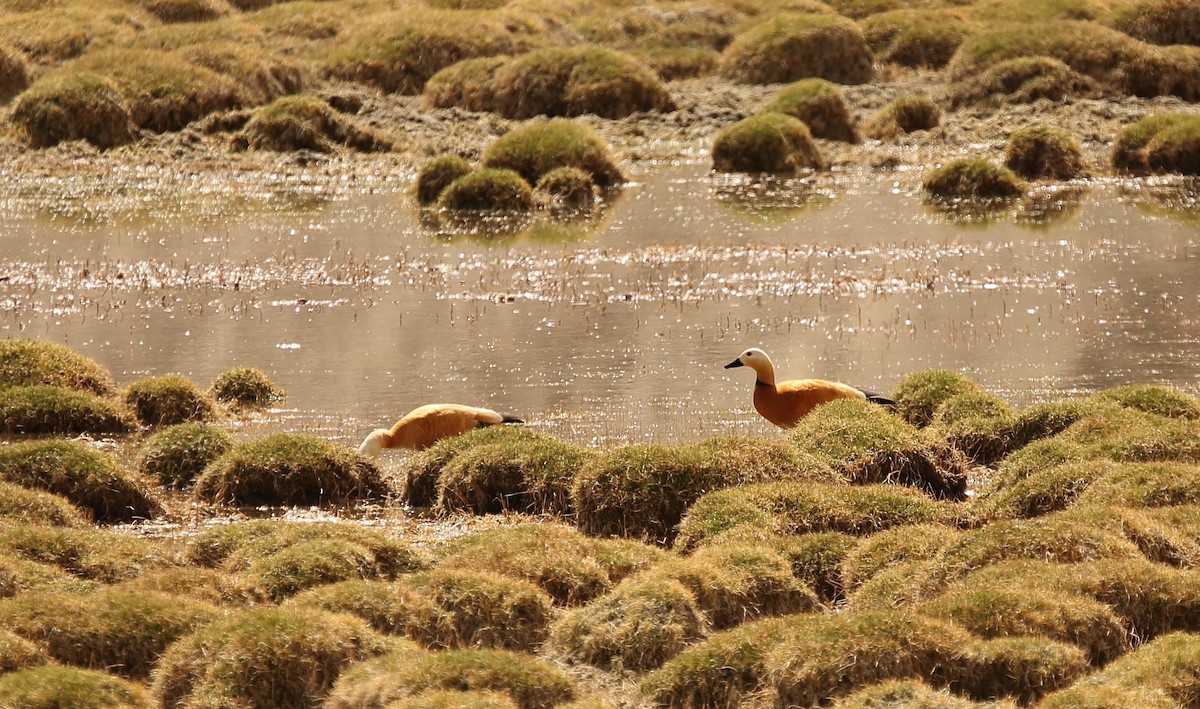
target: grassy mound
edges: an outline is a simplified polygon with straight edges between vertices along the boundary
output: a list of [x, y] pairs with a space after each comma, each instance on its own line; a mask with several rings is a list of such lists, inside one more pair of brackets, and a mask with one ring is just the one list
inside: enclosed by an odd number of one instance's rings
[[571, 492], [579, 528], [587, 534], [599, 536], [617, 535], [668, 542], [675, 537], [675, 527], [688, 507], [707, 491], [764, 481], [785, 479], [827, 481], [837, 479], [826, 465], [781, 443], [730, 437], [685, 446], [637, 445], [616, 449], [587, 463], [573, 479]]
[[123, 522], [150, 517], [159, 511], [158, 504], [147, 495], [113, 458], [76, 441], [48, 440], [14, 444], [0, 449], [0, 480], [61, 495], [89, 513], [97, 522]]
[[6, 102], [26, 89], [29, 84], [29, 78], [25, 60], [19, 53], [7, 47], [0, 46], [0, 101]]
[[561, 167], [575, 167], [588, 173], [598, 186], [607, 187], [623, 182], [624, 177], [616, 164], [606, 143], [591, 128], [565, 119], [552, 119], [544, 122], [535, 122], [508, 132], [488, 147], [483, 157], [484, 167], [509, 169], [519, 173], [529, 184], [535, 184], [548, 172]]
[[0, 339], [0, 388], [40, 385], [47, 385], [86, 391], [102, 396], [109, 396], [116, 393], [116, 385], [110, 373], [93, 360], [77, 353], [69, 348], [59, 344], [27, 339]]
[[930, 429], [931, 433], [943, 436], [951, 446], [960, 451], [972, 462], [989, 465], [1028, 442], [1029, 432], [1023, 431], [1016, 413], [1003, 399], [981, 392], [954, 396], [942, 402], [938, 407], [933, 424]]
[[525, 119], [537, 116], [573, 116], [592, 114], [611, 119], [619, 119], [640, 111], [673, 111], [675, 105], [663, 82], [647, 67], [630, 55], [597, 46], [542, 48], [507, 60], [477, 59], [449, 67], [430, 79], [424, 96], [436, 107], [458, 106], [471, 110], [495, 112], [510, 119]]
[[7, 434], [57, 434], [61, 435], [123, 433], [133, 430], [137, 424], [128, 410], [109, 399], [102, 398], [85, 391], [78, 391], [55, 386], [37, 385], [0, 389], [0, 432]]
[[456, 13], [452, 11], [413, 10], [400, 13], [371, 15], [343, 34], [344, 39], [319, 62], [330, 77], [366, 84], [388, 93], [420, 94], [428, 79], [444, 68], [466, 59], [513, 53], [517, 46], [509, 30], [495, 18], [484, 18], [472, 13]]
[[1186, 0], [1139, 0], [1118, 5], [1108, 20], [1111, 26], [1137, 39], [1157, 45], [1200, 45], [1200, 8]]
[[210, 385], [209, 394], [213, 399], [238, 407], [249, 409], [263, 409], [283, 400], [286, 396], [286, 391], [273, 383], [263, 371], [252, 367], [234, 367], [222, 371]]
[[841, 577], [848, 592], [862, 585], [884, 569], [901, 564], [932, 559], [957, 536], [957, 529], [937, 524], [908, 524], [881, 531], [864, 540], [847, 553], [841, 567]]
[[1004, 60], [991, 66], [977, 76], [972, 76], [951, 86], [949, 93], [952, 106], [956, 108], [969, 105], [996, 106], [1004, 103], [1027, 104], [1040, 99], [1059, 102], [1071, 97], [1093, 95], [1098, 90], [1095, 82], [1090, 78], [1076, 71], [1062, 61], [1048, 56], [1030, 56]]
[[23, 486], [6, 482], [0, 482], [0, 519], [25, 524], [74, 527], [84, 526], [90, 522], [81, 511], [62, 496], [28, 488]]
[[342, 503], [358, 499], [378, 498], [388, 491], [377, 466], [346, 448], [304, 434], [276, 434], [254, 441], [240, 443], [209, 465], [196, 481], [194, 492], [198, 498], [220, 503], [248, 506], [261, 505], [306, 505]]
[[439, 568], [488, 571], [532, 582], [544, 590], [559, 604], [570, 605], [583, 604], [604, 593], [627, 576], [647, 568], [664, 558], [665, 553], [656, 547], [625, 540], [601, 540], [587, 537], [570, 526], [543, 522], [472, 533], [453, 541], [439, 551]]
[[245, 570], [246, 582], [265, 598], [278, 602], [308, 588], [349, 580], [391, 576], [393, 570], [385, 564], [380, 564], [370, 549], [345, 539], [311, 539], [298, 542], [285, 549], [254, 559]]
[[213, 0], [142, 0], [139, 4], [161, 21], [165, 23], [182, 23], [205, 22], [215, 20], [228, 13], [228, 7]]
[[1180, 172], [1186, 174], [1200, 174], [1200, 117], [1182, 113], [1166, 113], [1147, 117], [1121, 130], [1114, 143], [1111, 159], [1115, 169], [1136, 173], [1159, 172]]
[[921, 95], [907, 95], [896, 98], [881, 108], [869, 118], [863, 130], [865, 135], [874, 139], [883, 140], [893, 139], [903, 134], [921, 130], [931, 130], [940, 124], [941, 112], [937, 105], [929, 97]]
[[542, 176], [535, 186], [535, 196], [539, 202], [548, 206], [575, 209], [591, 207], [597, 198], [596, 186], [589, 174], [577, 168], [568, 166], [554, 169]]
[[808, 13], [781, 13], [764, 20], [738, 35], [722, 54], [719, 70], [722, 77], [740, 83], [764, 84], [793, 82], [804, 78], [817, 77], [844, 84], [859, 84], [871, 81], [874, 76], [872, 55], [861, 30], [853, 21], [836, 15]]
[[76, 590], [89, 586], [65, 579], [46, 566], [56, 567], [79, 579], [107, 583], [114, 583], [132, 578], [153, 569], [167, 568], [177, 564], [173, 554], [162, 545], [123, 533], [93, 530], [25, 525], [0, 527], [0, 556], [22, 562], [35, 562], [40, 566], [34, 567], [27, 563], [19, 563], [9, 571], [20, 577], [9, 587], [26, 591], [28, 587], [55, 586]]
[[1079, 496], [1097, 479], [1116, 467], [1115, 463], [1092, 461], [1059, 464], [1035, 471], [1018, 479], [1000, 477], [983, 487], [974, 501], [973, 512], [978, 519], [987, 520], [1034, 517], [1065, 509], [1073, 504]]
[[842, 91], [837, 85], [824, 79], [810, 78], [790, 84], [779, 91], [771, 102], [764, 107], [763, 111], [787, 114], [803, 122], [808, 128], [813, 137], [853, 143], [859, 142], [852, 119]]
[[[419, 700], [425, 693], [446, 690], [499, 693], [508, 697], [521, 709], [544, 709], [563, 704], [575, 698], [574, 688], [568, 676], [541, 660], [522, 654], [500, 650], [467, 649], [432, 652], [404, 648], [358, 664], [343, 674], [325, 702], [326, 709], [361, 709], [367, 707], [398, 706], [391, 702], [402, 701], [404, 706], [428, 706]], [[469, 706], [491, 706], [493, 699], [486, 702]]]
[[903, 420], [880, 407], [859, 400], [841, 399], [822, 406], [801, 420], [788, 434], [788, 440], [795, 445], [811, 452], [854, 484], [896, 483], [921, 489], [938, 498], [962, 499], [966, 485], [965, 462], [961, 454], [951, 448], [943, 441], [923, 433]]
[[766, 112], [742, 120], [724, 128], [714, 136], [712, 149], [713, 169], [720, 172], [761, 172], [792, 175], [807, 170], [817, 170], [826, 168], [826, 163], [817, 148], [807, 126], [797, 118], [782, 113]]
[[356, 617], [299, 607], [262, 607], [236, 612], [203, 627], [171, 645], [159, 661], [152, 688], [164, 706], [231, 706], [312, 707], [314, 697], [324, 697], [347, 665], [384, 652], [388, 643]]
[[0, 634], [0, 674], [10, 673], [22, 669], [41, 666], [47, 664], [48, 658], [45, 652], [37, 645], [8, 630], [2, 630]]
[[219, 613], [217, 608], [198, 601], [149, 592], [107, 589], [89, 593], [26, 593], [0, 602], [0, 620], [6, 628], [45, 647], [51, 657], [66, 664], [104, 670], [134, 678], [147, 678], [158, 657], [178, 638], [215, 619]]
[[940, 69], [946, 65], [964, 40], [972, 31], [971, 24], [955, 13], [932, 9], [901, 9], [877, 13], [863, 19], [860, 24], [867, 42], [877, 61], [906, 67]]
[[1007, 705], [999, 702], [991, 701], [982, 704], [955, 694], [945, 689], [935, 689], [918, 680], [890, 680], [866, 687], [836, 700], [831, 706], [835, 709], [904, 709], [910, 707], [924, 709], [1006, 709]]
[[411, 588], [402, 582], [360, 579], [326, 584], [307, 589], [290, 598], [286, 603], [321, 609], [337, 613], [348, 613], [363, 619], [377, 631], [391, 635], [405, 636], [425, 646], [438, 647], [440, 640], [437, 632], [444, 615], [442, 609], [428, 596]]
[[1135, 651], [1117, 660], [1086, 681], [1048, 696], [1040, 706], [1049, 709], [1064, 709], [1078, 707], [1161, 707], [1180, 706], [1192, 703], [1200, 692], [1200, 637], [1193, 634], [1171, 633], [1142, 646]]
[[1005, 165], [1021, 177], [1027, 179], [1041, 179], [1068, 180], [1080, 176], [1084, 169], [1083, 150], [1075, 139], [1059, 130], [1046, 126], [1032, 126], [1015, 131], [1010, 135], [1005, 148]]
[[782, 555], [790, 565], [794, 576], [812, 588], [822, 602], [830, 604], [843, 598], [845, 584], [842, 569], [843, 561], [860, 541], [851, 535], [837, 532], [816, 532], [777, 538], [767, 543]]
[[946, 401], [958, 395], [983, 393], [982, 388], [962, 374], [947, 370], [923, 370], [907, 375], [901, 379], [891, 397], [896, 403], [896, 413], [915, 426], [922, 427], [930, 425], [939, 406]]
[[40, 78], [14, 101], [9, 120], [23, 139], [35, 148], [51, 147], [62, 142], [84, 140], [103, 150], [131, 143], [135, 138], [135, 128], [128, 105], [119, 92], [115, 83], [98, 74], [82, 71], [71, 71], [51, 74]]
[[59, 666], [49, 666], [22, 670], [0, 675], [0, 705], [30, 709], [60, 709], [65, 706], [74, 709], [151, 709], [157, 705], [142, 686], [101, 671]]
[[517, 212], [527, 211], [533, 207], [533, 197], [531, 185], [518, 173], [509, 169], [487, 168], [471, 172], [454, 180], [441, 192], [437, 204], [440, 210], [483, 210]]
[[436, 627], [422, 630], [423, 636], [437, 638], [431, 645], [450, 648], [473, 647], [489, 647], [531, 652], [546, 639], [552, 616], [552, 599], [530, 582], [487, 572], [444, 569], [436, 569], [405, 577], [403, 584], [431, 599], [442, 612]]
[[165, 375], [145, 378], [131, 383], [124, 394], [124, 401], [135, 413], [140, 422], [150, 426], [169, 426], [191, 421], [203, 421], [212, 419], [216, 413], [216, 407], [212, 399], [195, 384], [186, 378], [178, 375]]
[[216, 606], [242, 606], [265, 600], [246, 580], [241, 574], [232, 574], [217, 570], [192, 566], [183, 566], [151, 570], [134, 578], [123, 581], [116, 588], [137, 592], [154, 592], [178, 598], [192, 599]]
[[1193, 420], [1200, 419], [1200, 399], [1168, 386], [1154, 385], [1130, 385], [1102, 391], [1094, 397], [1097, 401], [1112, 402], [1126, 408], [1166, 417]]
[[459, 178], [468, 175], [472, 170], [469, 161], [457, 155], [447, 155], [435, 158], [424, 163], [418, 171], [415, 186], [416, 197], [420, 205], [430, 205], [436, 203], [444, 190], [452, 183]]
[[288, 95], [302, 93], [314, 84], [308, 64], [283, 55], [278, 48], [270, 48], [253, 33], [244, 38], [236, 34], [237, 25], [229, 24], [233, 36], [196, 40], [180, 49], [180, 55], [193, 64], [213, 71], [234, 81], [238, 87], [244, 104], [248, 106], [265, 104]]
[[570, 661], [589, 664], [603, 668], [641, 671], [657, 667], [706, 634], [707, 623], [691, 592], [677, 581], [647, 577], [630, 579], [586, 606], [566, 613], [552, 627], [550, 641], [552, 650]]
[[388, 705], [389, 709], [518, 709], [518, 705], [505, 694], [492, 691], [429, 690], [414, 697], [394, 701]]
[[950, 199], [1000, 199], [1017, 197], [1025, 192], [1025, 185], [1008, 169], [981, 158], [964, 158], [955, 160], [929, 172], [923, 182], [923, 189], [935, 197]]
[[990, 700], [1003, 696], [1011, 696], [1022, 706], [1031, 706], [1047, 693], [1066, 686], [1083, 677], [1091, 669], [1083, 652], [1074, 646], [1037, 636], [997, 638], [971, 645], [966, 657], [956, 671], [958, 677], [956, 685], [969, 696], [982, 700]]
[[1200, 65], [1197, 61], [1200, 51], [1193, 47], [1173, 47], [1167, 51], [1138, 41], [1126, 35], [1093, 22], [1062, 20], [1025, 24], [1001, 25], [995, 30], [978, 34], [967, 38], [948, 66], [950, 76], [958, 81], [976, 75], [1003, 61], [1031, 57], [1051, 57], [1064, 63], [1077, 72], [1089, 77], [1102, 86], [1124, 94], [1149, 97], [1172, 94], [1189, 101], [1200, 97]]
[[844, 486], [791, 481], [743, 485], [706, 494], [691, 506], [679, 526], [678, 547], [688, 549], [720, 534], [743, 526], [768, 530], [778, 536], [831, 531], [863, 535], [906, 524], [949, 521], [955, 512], [950, 506], [933, 500], [916, 490], [892, 485]]
[[437, 502], [439, 491], [438, 482], [444, 468], [457, 456], [476, 447], [483, 447], [495, 444], [518, 446], [524, 441], [535, 436], [530, 430], [521, 427], [507, 426], [494, 426], [475, 429], [462, 435], [444, 439], [408, 459], [400, 473], [403, 483], [403, 499], [407, 504], [418, 507], [429, 507]]
[[143, 443], [139, 456], [139, 468], [141, 472], [158, 480], [164, 485], [172, 487], [183, 487], [189, 485], [204, 469], [207, 465], [228, 451], [234, 444], [234, 438], [225, 430], [203, 423], [186, 423], [167, 428], [154, 434]]
[[343, 116], [318, 97], [307, 95], [296, 95], [280, 98], [258, 110], [233, 141], [234, 148], [246, 150], [267, 150], [281, 152], [308, 150], [324, 153], [332, 152], [337, 144], [362, 152], [385, 152], [393, 149], [392, 141], [371, 128], [361, 126], [353, 119]]

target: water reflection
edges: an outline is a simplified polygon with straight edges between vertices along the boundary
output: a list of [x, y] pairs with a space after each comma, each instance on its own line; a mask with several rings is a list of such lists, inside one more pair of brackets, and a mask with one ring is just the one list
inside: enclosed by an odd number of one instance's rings
[[[887, 392], [908, 372], [929, 367], [960, 369], [1017, 405], [1132, 382], [1165, 381], [1189, 391], [1200, 391], [1200, 232], [1195, 223], [1150, 208], [1115, 183], [1047, 193], [991, 222], [967, 224], [928, 209], [907, 173], [833, 173], [815, 183], [715, 177], [704, 164], [676, 164], [646, 175], [578, 222], [541, 217], [502, 238], [447, 237], [422, 223], [403, 182], [334, 191], [295, 210], [293, 201], [262, 193], [230, 211], [221, 189], [188, 192], [184, 181], [151, 190], [144, 200], [88, 223], [43, 218], [48, 192], [11, 195], [0, 204], [0, 333], [66, 343], [109, 366], [122, 383], [144, 375], [180, 372], [204, 384], [231, 365], [259, 366], [290, 393], [286, 406], [259, 425], [311, 431], [349, 443], [421, 403], [456, 400], [516, 412], [540, 429], [586, 443], [693, 440], [717, 433], [776, 434], [752, 410], [746, 387], [720, 367], [748, 345], [770, 350], [782, 376], [836, 379]], [[152, 203], [166, 192], [174, 195], [169, 206]]]

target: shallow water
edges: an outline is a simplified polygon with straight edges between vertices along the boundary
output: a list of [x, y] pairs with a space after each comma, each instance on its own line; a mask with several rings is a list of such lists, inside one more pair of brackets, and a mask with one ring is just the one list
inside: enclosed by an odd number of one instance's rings
[[517, 414], [550, 433], [589, 444], [688, 441], [719, 433], [773, 433], [751, 408], [752, 374], [721, 367], [751, 345], [768, 350], [782, 377], [822, 377], [887, 392], [908, 372], [931, 367], [959, 369], [1018, 406], [1129, 383], [1163, 382], [1200, 392], [1200, 218], [1194, 184], [1101, 182], [1041, 194], [1039, 200], [967, 220], [925, 206], [909, 173], [833, 173], [814, 180], [760, 181], [708, 174], [706, 163], [658, 165], [589, 218], [472, 235], [428, 224], [414, 209], [404, 177], [346, 184], [329, 178], [217, 180], [144, 168], [113, 182], [23, 183], [0, 200], [0, 329], [6, 335], [60, 341], [102, 362], [123, 383], [151, 374], [181, 373], [206, 386], [223, 368], [242, 364], [260, 367], [290, 392], [285, 405], [256, 426], [311, 431], [349, 444], [423, 402], [480, 403]]

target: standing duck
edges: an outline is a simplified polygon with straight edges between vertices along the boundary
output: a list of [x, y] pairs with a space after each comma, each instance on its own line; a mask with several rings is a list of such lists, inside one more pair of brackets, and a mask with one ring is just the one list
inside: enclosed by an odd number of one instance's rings
[[387, 448], [402, 448], [414, 450], [422, 450], [445, 438], [460, 435], [476, 428], [505, 423], [524, 423], [521, 419], [504, 415], [490, 409], [456, 404], [430, 404], [416, 408], [404, 416], [389, 429], [378, 429], [369, 434], [358, 448], [359, 454], [374, 457]]
[[791, 428], [813, 409], [822, 404], [841, 398], [853, 398], [890, 406], [895, 404], [891, 400], [871, 392], [840, 383], [816, 379], [789, 380], [776, 383], [774, 367], [768, 355], [762, 349], [750, 348], [743, 352], [738, 358], [726, 365], [726, 369], [744, 366], [750, 367], [757, 375], [753, 399], [756, 410], [770, 422], [783, 428]]

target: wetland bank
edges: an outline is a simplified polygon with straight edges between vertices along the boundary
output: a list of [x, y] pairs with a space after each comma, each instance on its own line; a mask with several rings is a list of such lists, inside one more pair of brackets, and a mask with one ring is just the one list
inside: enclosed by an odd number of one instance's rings
[[[1200, 636], [1200, 377], [1196, 101], [1200, 93], [1200, 11], [1183, 0], [678, 2], [129, 0], [0, 1], [0, 302], [0, 707], [556, 707], [910, 706], [1183, 707], [1194, 703]], [[789, 432], [771, 428], [751, 408], [751, 382], [720, 367], [750, 345], [769, 350], [783, 377], [815, 376], [872, 388], [897, 400], [892, 412], [844, 401], [819, 408]], [[526, 426], [483, 429], [418, 452], [361, 459], [352, 450], [367, 432], [438, 399], [483, 405], [526, 418]]]

